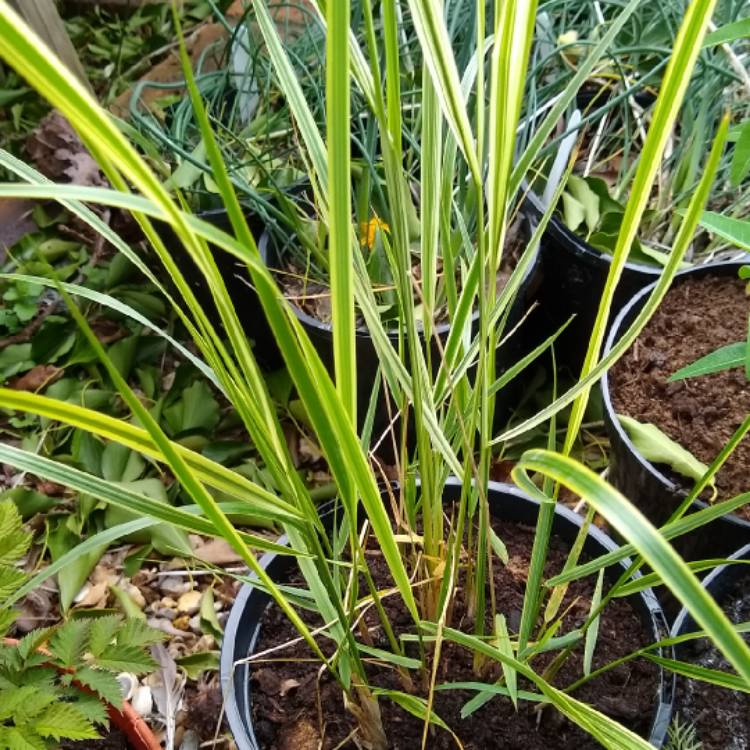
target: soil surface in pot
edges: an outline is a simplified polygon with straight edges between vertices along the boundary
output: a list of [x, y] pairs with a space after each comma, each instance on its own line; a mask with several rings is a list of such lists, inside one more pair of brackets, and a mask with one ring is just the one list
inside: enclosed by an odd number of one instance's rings
[[[700, 681], [679, 680], [676, 705], [682, 722], [694, 724], [698, 738], [702, 743], [702, 750], [750, 750], [750, 694], [726, 689]], [[750, 621], [750, 576], [744, 576], [731, 589], [719, 604], [734, 624]], [[720, 652], [706, 639], [702, 639], [686, 645], [687, 653], [681, 654], [680, 658], [701, 667], [720, 670], [734, 674], [734, 670]], [[743, 636], [746, 642], [750, 643], [750, 633]]]
[[[286, 298], [302, 311], [323, 324], [330, 324], [332, 319], [331, 287], [314, 276], [293, 258], [284, 258], [283, 268], [275, 271], [275, 276]], [[517, 263], [526, 247], [524, 240], [525, 236], [521, 225], [518, 221], [509, 231], [500, 269], [497, 275], [496, 289], [498, 296], [505, 287]], [[438, 325], [448, 322], [448, 308], [442, 304], [436, 311], [434, 322]], [[438, 295], [445, 295], [444, 288], [442, 262], [438, 259]], [[420, 263], [416, 261], [412, 268], [412, 275], [418, 284], [421, 280], [422, 273]], [[361, 312], [357, 309], [356, 325], [359, 330], [366, 331], [367, 327]], [[365, 253], [371, 252], [372, 235], [368, 238], [361, 236], [362, 246]], [[378, 302], [386, 307], [396, 305], [395, 292], [388, 301], [379, 298]], [[375, 287], [386, 291], [393, 286], [380, 284]], [[457, 278], [459, 292], [462, 284]], [[389, 320], [388, 322], [395, 324], [397, 320]], [[415, 297], [415, 305], [419, 302]]]
[[131, 746], [128, 742], [125, 734], [115, 727], [111, 727], [99, 740], [69, 741], [61, 741], [59, 750], [130, 750]]
[[[263, 658], [252, 670], [252, 693], [254, 728], [262, 750], [312, 750], [320, 746], [320, 727], [324, 727], [323, 749], [356, 748], [350, 737], [355, 725], [344, 708], [341, 691], [303, 644], [295, 643]], [[495, 698], [466, 719], [459, 718], [462, 706], [476, 694], [470, 691], [436, 691], [434, 710], [456, 732], [467, 750], [494, 748], [534, 750], [592, 750], [601, 746], [554, 710], [536, 711], [530, 703], [520, 702], [517, 714], [507, 698]], [[575, 695], [644, 736], [649, 730], [657, 698], [659, 675], [654, 665], [635, 659], [584, 685]], [[508, 548], [509, 564], [496, 566], [494, 573], [498, 612], [505, 614], [512, 634], [518, 630], [534, 532], [531, 527], [502, 522], [492, 524]], [[617, 599], [603, 613], [593, 666], [596, 668], [654, 641], [629, 602]], [[382, 698], [379, 703], [391, 749], [410, 750], [421, 747], [423, 723], [389, 701]], [[580, 626], [589, 613], [594, 581], [586, 580], [571, 584], [561, 610], [565, 615], [559, 635]], [[438, 683], [476, 680], [470, 652], [445, 641], [438, 673]], [[276, 605], [266, 608], [256, 654], [297, 639], [297, 635]], [[369, 664], [370, 684], [403, 691], [404, 686], [392, 668]], [[395, 598], [383, 600], [396, 633], [413, 632], [409, 615]], [[580, 646], [559, 672], [554, 684], [563, 687], [581, 676], [582, 650]], [[546, 575], [561, 571], [570, 547], [553, 538]], [[452, 620], [454, 626], [470, 632], [473, 626], [467, 615], [462, 585], [458, 593]], [[367, 556], [377, 585], [380, 591], [392, 585], [379, 553]], [[455, 750], [455, 742], [447, 732], [436, 728], [428, 743], [430, 750]], [[373, 617], [367, 615], [374, 647], [389, 648]], [[552, 659], [554, 654], [542, 654], [533, 664], [539, 673]], [[485, 680], [491, 682], [501, 675], [499, 666], [489, 665]], [[310, 613], [302, 614], [312, 626], [320, 624]], [[416, 683], [413, 691], [424, 695]], [[519, 688], [531, 689], [520, 680]], [[330, 644], [322, 644], [323, 649], [330, 651]]]
[[[705, 276], [701, 278], [685, 278], [674, 285], [633, 346], [610, 371], [610, 390], [615, 411], [645, 423], [653, 424], [703, 462], [709, 465], [750, 411], [750, 386], [742, 368], [672, 383], [667, 380], [675, 371], [722, 346], [745, 339], [750, 300], [745, 290], [746, 282], [732, 277]], [[750, 463], [750, 442], [746, 437], [716, 476], [718, 499], [728, 499], [750, 489], [747, 467]], [[745, 506], [737, 512], [745, 518], [750, 518], [750, 506]], [[689, 488], [689, 480], [669, 474], [677, 482]]]

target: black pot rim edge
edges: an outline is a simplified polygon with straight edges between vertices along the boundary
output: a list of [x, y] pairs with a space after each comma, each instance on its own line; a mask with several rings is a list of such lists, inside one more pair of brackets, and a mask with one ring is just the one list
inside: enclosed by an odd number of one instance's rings
[[[689, 612], [683, 607], [675, 619], [670, 633], [670, 637], [675, 637], [681, 634], [686, 627], [693, 627], [694, 622]], [[719, 578], [730, 568], [735, 567], [729, 562], [712, 569], [702, 580], [702, 586], [710, 592]], [[741, 560], [750, 559], [750, 543], [738, 550], [727, 558], [729, 560]], [[749, 573], [745, 571], [746, 576]]]
[[[220, 680], [224, 697], [224, 712], [231, 731], [241, 750], [258, 747], [254, 737], [248, 737], [248, 744], [241, 745], [240, 736], [247, 737], [246, 728], [235, 699], [234, 688], [235, 644], [242, 614], [255, 587], [245, 582], [238, 593], [227, 620], [220, 655]], [[675, 675], [667, 677], [664, 669], [660, 667], [660, 681], [653, 712], [649, 742], [659, 749], [665, 743], [672, 715], [675, 689]], [[658, 640], [669, 632], [667, 620], [655, 592], [650, 588], [638, 593], [650, 616], [654, 639]], [[540, 503], [513, 485], [491, 481], [488, 488], [498, 494], [509, 495], [538, 507]], [[596, 526], [591, 525], [588, 534], [600, 545], [609, 551], [620, 548], [618, 544]], [[579, 528], [583, 522], [583, 516], [558, 503], [555, 507], [555, 513]], [[269, 552], [262, 556], [259, 563], [264, 570], [278, 555]], [[455, 477], [449, 477], [445, 487], [459, 487], [462, 481]], [[630, 563], [629, 558], [618, 563], [626, 569]], [[284, 534], [277, 542], [284, 545], [288, 540]]]
[[[608, 370], [601, 377], [601, 391], [605, 414], [605, 418], [639, 464], [671, 493], [686, 495], [687, 493], [662, 473], [636, 449], [627, 433], [620, 423], [612, 402]], [[616, 342], [624, 321], [641, 301], [651, 293], [657, 282], [654, 282], [636, 293], [618, 313], [610, 329], [606, 342], [603, 357], [608, 354]], [[706, 264], [681, 271], [676, 274], [675, 280], [696, 273], [707, 274], [714, 270], [745, 265], [744, 261], [737, 260]], [[750, 522], [735, 513], [726, 514], [723, 518], [740, 526], [746, 526], [750, 536]], [[699, 509], [707, 507], [707, 503], [701, 500], [695, 500], [693, 505]]]
[[[325, 323], [310, 315], [297, 305], [290, 301], [290, 306], [298, 320], [305, 326], [327, 333], [332, 335], [333, 327], [331, 323]], [[530, 280], [539, 263], [540, 250], [538, 246], [515, 294], [519, 295]], [[447, 335], [453, 326], [451, 320], [437, 324], [433, 329], [433, 335], [440, 337]], [[370, 340], [371, 336], [367, 328], [355, 327], [355, 336], [359, 339]], [[399, 332], [386, 329], [386, 334], [391, 341], [398, 342]], [[479, 310], [474, 308], [470, 319], [473, 326], [479, 319]], [[419, 337], [423, 339], [425, 335], [420, 330]]]

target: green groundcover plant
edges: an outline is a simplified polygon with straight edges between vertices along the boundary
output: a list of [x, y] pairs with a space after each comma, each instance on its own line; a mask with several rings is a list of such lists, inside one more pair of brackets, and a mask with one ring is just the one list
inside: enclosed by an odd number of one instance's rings
[[[318, 127], [263, 0], [253, 1], [255, 17], [297, 130], [326, 238], [323, 248], [331, 283], [334, 371], [330, 376], [256, 249], [182, 48], [187, 84], [215, 184], [233, 227], [228, 234], [184, 211], [115, 124], [9, 8], [0, 1], [0, 56], [68, 118], [107, 176], [111, 189], [52, 184], [4, 153], [1, 160], [21, 181], [0, 186], [0, 196], [55, 199], [98, 231], [160, 288], [193, 341], [192, 359], [233, 406], [278, 488], [277, 494], [169, 438], [103, 350], [72, 298], [85, 292], [60, 282], [67, 304], [133, 415], [129, 422], [43, 395], [0, 389], [0, 407], [55, 419], [137, 451], [170, 471], [193, 504], [174, 508], [97, 476], [13, 446], [0, 446], [2, 462], [136, 513], [135, 518], [85, 540], [71, 556], [160, 522], [228, 540], [340, 687], [343, 701], [356, 721], [359, 744], [377, 750], [388, 748], [378, 705], [391, 699], [424, 720], [424, 747], [431, 726], [446, 727], [433, 709], [442, 645], [451, 640], [474, 653], [479, 691], [516, 702], [520, 678], [526, 681], [535, 700], [543, 700], [610, 749], [649, 748], [645, 740], [576, 698], [574, 689], [602, 671], [584, 673], [574, 684], [559, 688], [533, 668], [534, 647], [554, 637], [554, 622], [538, 616], [558, 607], [566, 584], [632, 555], [636, 561], [592, 608], [576, 648], [596, 648], [598, 614], [614, 598], [657, 583], [668, 586], [737, 671], [701, 675], [726, 686], [750, 685], [750, 650], [667, 540], [744, 504], [746, 497], [733, 498], [655, 530], [629, 502], [598, 476], [569, 457], [593, 384], [633, 341], [668, 289], [698, 224], [726, 142], [727, 122], [722, 123], [704, 163], [702, 179], [685, 210], [663, 273], [639, 317], [605, 359], [598, 358], [616, 285], [641, 220], [716, 2], [693, 0], [684, 12], [635, 174], [580, 380], [554, 402], [498, 436], [492, 433], [494, 396], [508, 381], [495, 372], [495, 352], [505, 336], [505, 317], [545, 225], [538, 226], [502, 292], [495, 281], [525, 175], [573, 97], [627, 19], [639, 8], [639, 0], [625, 3], [519, 155], [515, 143], [538, 4], [532, 0], [496, 2], [490, 25], [484, 0], [476, 4], [471, 60], [460, 73], [439, 0], [363, 2], [362, 27], [352, 31], [349, 0], [315, 4], [326, 32], [325, 131]], [[297, 472], [266, 384], [208, 245], [244, 262], [335, 483], [342, 512], [341, 531], [331, 540]], [[502, 622], [487, 591], [500, 546], [491, 542], [488, 496], [489, 473], [495, 448], [543, 424], [556, 433], [555, 415], [572, 404], [563, 446], [526, 452], [512, 473], [517, 485], [542, 501], [518, 632], [486, 632], [486, 622]], [[363, 99], [377, 126], [390, 221], [386, 256], [398, 309], [400, 340], [394, 346], [381, 319], [361, 249], [353, 210], [350, 130], [352, 90]], [[413, 416], [413, 451], [405, 439], [399, 453], [398, 525], [379, 492], [380, 466], [368, 452], [368, 429], [357, 435], [356, 378], [355, 338], [357, 309], [364, 319], [381, 360], [380, 376], [398, 409]], [[369, 686], [356, 625], [362, 607], [374, 605], [385, 634], [394, 632], [365, 563], [364, 545], [377, 546], [411, 624], [410, 635], [420, 646], [415, 657], [396, 636], [377, 658], [412, 672], [427, 689], [419, 696], [400, 689], [381, 694]], [[561, 486], [581, 497], [629, 542], [608, 556], [582, 564], [572, 552], [563, 573], [545, 581], [544, 571], [556, 498]], [[421, 275], [413, 274], [409, 184], [404, 175], [399, 37], [407, 16], [421, 51], [418, 247]], [[266, 549], [293, 557], [306, 583], [306, 603], [319, 614], [334, 655], [327, 655], [294, 606], [294, 598], [265, 572], [255, 555]], [[91, 202], [132, 212], [172, 284], [166, 288], [145, 261], [87, 207]], [[441, 271], [446, 293], [451, 330], [436, 363], [418, 342], [433, 338], [436, 292]], [[180, 271], [189, 256], [210, 287], [222, 328], [214, 327]], [[227, 516], [239, 510], [276, 523], [288, 536], [286, 548], [233, 525]], [[463, 632], [450, 616], [460, 574], [466, 572], [475, 625]], [[450, 474], [462, 480], [460, 499], [450, 520], [443, 514], [443, 487]], [[65, 555], [13, 591], [9, 605], [67, 563]], [[169, 252], [152, 226], [153, 218], [170, 224], [181, 244], [179, 257]], [[482, 683], [481, 664], [501, 663], [503, 683]], [[677, 671], [681, 665], [656, 655], [662, 642], [639, 653]], [[718, 457], [693, 490], [700, 493], [720, 465]], [[452, 266], [456, 233], [465, 253], [463, 263]], [[632, 581], [630, 574], [645, 564], [651, 576]], [[116, 299], [101, 294], [100, 303], [123, 309]]]
[[[107, 704], [119, 709], [123, 700], [122, 691], [116, 675], [122, 671], [139, 673], [151, 671], [156, 665], [145, 648], [162, 640], [163, 634], [149, 627], [144, 620], [133, 618], [126, 621], [119, 615], [73, 619], [56, 626], [33, 630], [17, 642], [3, 640], [16, 616], [13, 609], [3, 607], [0, 611], [0, 749], [5, 750], [41, 750], [54, 747], [62, 740], [93, 740], [100, 736], [99, 728], [108, 725]], [[0, 505], [0, 537], [4, 540], [0, 556], [0, 607], [28, 578], [16, 565], [26, 555], [33, 535], [23, 529], [21, 518], [13, 501], [2, 501]]]

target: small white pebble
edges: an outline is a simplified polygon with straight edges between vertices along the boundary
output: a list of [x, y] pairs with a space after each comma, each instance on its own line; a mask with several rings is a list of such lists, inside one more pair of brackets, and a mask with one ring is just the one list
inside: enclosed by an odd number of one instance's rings
[[136, 688], [130, 700], [130, 702], [133, 708], [140, 716], [145, 717], [151, 714], [153, 706], [153, 701], [151, 689], [148, 685], [143, 685]]

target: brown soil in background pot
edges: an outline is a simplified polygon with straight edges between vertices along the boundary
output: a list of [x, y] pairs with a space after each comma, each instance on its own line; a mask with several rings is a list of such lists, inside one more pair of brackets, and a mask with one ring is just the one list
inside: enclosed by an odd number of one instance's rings
[[[726, 689], [705, 682], [680, 679], [678, 683], [677, 704], [681, 722], [695, 725], [698, 740], [702, 743], [702, 750], [742, 750], [750, 747], [750, 694]], [[735, 671], [721, 653], [706, 639], [701, 639], [684, 647], [689, 654], [680, 654], [681, 658], [701, 667], [732, 673]], [[723, 610], [734, 624], [750, 621], [750, 576], [744, 576], [720, 602]], [[750, 645], [750, 634], [744, 633], [743, 637]]]
[[[255, 734], [262, 750], [313, 750], [319, 748], [321, 727], [326, 728], [321, 748], [355, 750], [350, 736], [355, 726], [350, 714], [344, 710], [341, 690], [328, 673], [323, 673], [305, 644], [296, 643], [260, 658], [253, 667], [251, 688]], [[538, 712], [529, 702], [520, 701], [517, 713], [508, 698], [496, 697], [465, 720], [460, 717], [461, 708], [476, 692], [452, 690], [435, 692], [434, 712], [456, 732], [467, 750], [502, 748], [509, 750], [593, 750], [601, 745], [550, 707]], [[574, 695], [644, 736], [648, 736], [658, 694], [659, 674], [655, 666], [639, 659], [622, 665], [585, 685]], [[492, 524], [508, 548], [509, 564], [495, 566], [497, 610], [506, 616], [511, 633], [518, 632], [534, 528], [504, 522]], [[654, 641], [629, 603], [616, 598], [602, 616], [594, 661], [594, 669]], [[413, 750], [422, 746], [423, 723], [385, 698], [379, 704], [391, 750]], [[594, 582], [589, 579], [571, 583], [560, 612], [567, 612], [558, 636], [581, 626], [589, 613]], [[269, 606], [263, 615], [256, 655], [299, 638], [277, 606]], [[444, 641], [437, 682], [477, 681], [469, 651]], [[383, 601], [396, 634], [413, 632], [413, 625], [404, 607], [393, 597]], [[370, 684], [389, 689], [405, 689], [394, 670], [372, 664], [368, 665]], [[582, 644], [559, 671], [555, 683], [559, 688], [570, 684], [582, 674]], [[570, 547], [553, 537], [546, 575], [561, 571]], [[471, 633], [473, 623], [467, 618], [462, 585], [459, 590], [451, 625]], [[392, 585], [380, 554], [367, 556], [380, 591]], [[455, 741], [445, 730], [435, 729], [428, 742], [429, 750], [455, 750]], [[390, 648], [370, 612], [367, 619], [376, 648]], [[555, 653], [539, 655], [533, 664], [539, 674], [554, 657]], [[501, 676], [500, 665], [489, 665], [485, 680], [490, 683]], [[313, 627], [321, 624], [305, 611], [302, 617]], [[537, 690], [522, 679], [518, 689]], [[330, 643], [323, 641], [320, 646], [330, 654]], [[415, 679], [414, 694], [424, 695]]]
[[[747, 338], [747, 324], [750, 300], [745, 290], [746, 283], [736, 278], [705, 276], [700, 278], [685, 278], [674, 285], [635, 343], [610, 372], [610, 390], [615, 411], [645, 423], [652, 423], [704, 463], [710, 464], [750, 411], [750, 387], [742, 368], [672, 383], [667, 380], [676, 371], [722, 346]], [[750, 463], [750, 441], [745, 437], [715, 478], [719, 499], [728, 499], [750, 489], [747, 467]], [[750, 505], [738, 510], [738, 514], [750, 519]], [[689, 487], [689, 480], [669, 474], [675, 481]]]

